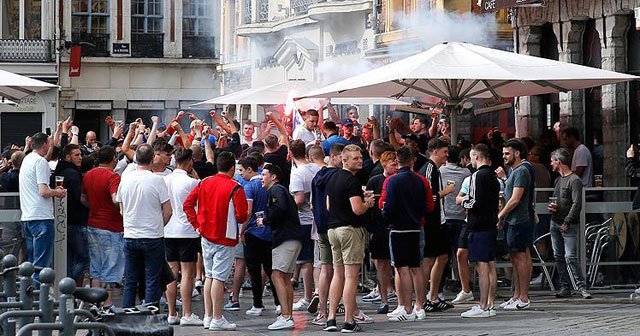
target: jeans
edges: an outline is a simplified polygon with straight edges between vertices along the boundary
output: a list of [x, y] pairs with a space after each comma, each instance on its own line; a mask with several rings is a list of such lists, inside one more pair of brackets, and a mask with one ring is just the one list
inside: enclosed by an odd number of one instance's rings
[[77, 282], [81, 282], [85, 272], [89, 267], [89, 255], [87, 237], [87, 227], [78, 225], [69, 225], [67, 230], [68, 234], [67, 241], [67, 276], [72, 278]]
[[[249, 272], [252, 286], [253, 302], [253, 307], [264, 308], [262, 297], [263, 296], [262, 275], [263, 268], [268, 277], [271, 278], [272, 270], [271, 242], [262, 240], [249, 233], [244, 236], [245, 238], [244, 253], [247, 267]], [[276, 306], [280, 305], [276, 292], [273, 290], [274, 303]]]
[[159, 302], [162, 292], [161, 285], [162, 275], [162, 271], [165, 264], [165, 250], [163, 238], [149, 239], [135, 239], [125, 238], [125, 282], [123, 296], [123, 307], [127, 308], [135, 306], [136, 302], [136, 295], [138, 287], [138, 280], [144, 271], [145, 279], [145, 303], [155, 303]]
[[570, 276], [567, 270], [567, 264], [568, 264], [574, 277], [575, 282], [578, 289], [583, 288], [585, 285], [583, 276], [577, 258], [577, 231], [575, 226], [570, 226], [567, 232], [561, 232], [560, 227], [561, 225], [551, 219], [550, 231], [554, 257], [558, 270], [561, 289], [568, 289], [572, 288]]
[[[33, 263], [36, 267], [52, 267], [55, 235], [54, 220], [50, 220], [44, 220], [22, 221], [21, 223], [24, 240], [26, 247], [26, 260]], [[37, 282], [39, 280], [38, 273], [34, 274], [34, 278]]]

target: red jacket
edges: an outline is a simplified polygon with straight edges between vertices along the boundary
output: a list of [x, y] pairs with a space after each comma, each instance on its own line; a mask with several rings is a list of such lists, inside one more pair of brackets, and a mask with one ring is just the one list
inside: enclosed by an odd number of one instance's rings
[[227, 175], [220, 173], [204, 179], [187, 197], [183, 205], [184, 211], [189, 221], [201, 235], [212, 243], [229, 246], [235, 246], [238, 241], [238, 224], [246, 222], [248, 214], [248, 205], [243, 188], [235, 181]]

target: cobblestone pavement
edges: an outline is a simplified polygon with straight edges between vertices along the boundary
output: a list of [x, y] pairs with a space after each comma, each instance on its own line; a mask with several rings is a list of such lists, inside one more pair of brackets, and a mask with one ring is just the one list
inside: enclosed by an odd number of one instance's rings
[[[459, 314], [476, 303], [458, 305], [448, 312], [429, 314], [426, 321], [412, 322], [388, 322], [385, 315], [375, 315], [375, 305], [358, 301], [359, 307], [376, 321], [372, 324], [363, 325], [364, 331], [367, 335], [385, 335], [391, 333], [406, 335], [583, 335], [638, 335], [640, 316], [640, 305], [629, 302], [628, 292], [610, 293], [602, 294], [595, 293], [593, 300], [585, 300], [577, 298], [567, 299], [557, 299], [548, 292], [540, 292], [532, 294], [532, 310], [511, 312], [499, 311], [497, 317], [480, 319], [462, 319]], [[321, 328], [308, 322], [314, 316], [306, 313], [295, 313], [296, 326], [294, 331], [269, 331], [266, 327], [276, 318], [271, 297], [264, 298], [267, 308], [262, 317], [248, 317], [244, 312], [251, 307], [250, 291], [245, 291], [246, 295], [241, 298], [241, 310], [234, 312], [223, 312], [227, 319], [239, 326], [236, 332], [215, 332], [205, 330], [201, 327], [175, 327], [175, 335], [314, 335], [328, 335]], [[202, 301], [194, 301], [194, 312], [202, 317], [203, 313]], [[340, 327], [340, 315], [337, 320]]]

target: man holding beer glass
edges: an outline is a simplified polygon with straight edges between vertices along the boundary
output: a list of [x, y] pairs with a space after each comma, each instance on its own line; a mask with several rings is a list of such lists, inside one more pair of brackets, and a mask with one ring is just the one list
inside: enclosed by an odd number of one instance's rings
[[560, 298], [571, 297], [571, 280], [567, 268], [567, 263], [570, 268], [580, 295], [586, 299], [590, 299], [591, 295], [586, 289], [586, 285], [577, 258], [577, 232], [580, 222], [580, 212], [582, 205], [581, 195], [582, 191], [582, 181], [571, 169], [571, 154], [567, 149], [561, 148], [551, 153], [551, 165], [554, 171], [561, 175], [556, 179], [553, 195], [549, 200], [548, 209], [552, 216], [550, 229], [553, 251], [559, 274], [560, 291], [555, 295]]

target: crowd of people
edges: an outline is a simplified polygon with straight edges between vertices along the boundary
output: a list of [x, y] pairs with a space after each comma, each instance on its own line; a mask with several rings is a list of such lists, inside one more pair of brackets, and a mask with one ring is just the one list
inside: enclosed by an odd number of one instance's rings
[[[211, 124], [190, 114], [190, 130], [183, 130], [179, 120], [187, 115], [183, 111], [165, 125], [152, 116], [152, 125], [144, 125], [141, 119], [126, 125], [107, 118], [113, 137], [104, 145], [97, 142], [95, 133], [87, 130], [84, 144], [79, 141], [80, 131], [70, 118], [58, 123], [53, 135], [38, 133], [26, 138], [24, 146], [15, 144], [4, 150], [0, 179], [0, 191], [20, 191], [21, 221], [4, 226], [1, 246], [4, 252], [19, 255], [24, 241], [25, 259], [41, 267], [52, 265], [54, 238], [53, 198], [67, 198], [67, 275], [83, 286], [87, 273], [91, 286], [106, 288], [110, 295], [104, 306], [114, 305], [114, 297], [122, 289], [122, 307], [132, 307], [140, 302], [157, 303], [165, 296], [170, 324], [203, 326], [211, 330], [234, 330], [237, 326], [224, 318], [223, 311], [240, 309], [239, 294], [247, 269], [254, 301], [245, 314], [258, 317], [265, 311], [264, 294], [270, 283], [277, 317], [268, 330], [294, 329], [293, 311], [306, 311], [315, 315], [310, 322], [329, 331], [353, 332], [374, 321], [358, 306], [357, 293], [365, 259], [374, 261], [378, 286], [361, 300], [379, 304], [375, 312], [397, 322], [419, 320], [473, 300], [471, 263], [475, 263], [480, 287], [480, 302], [460, 315], [464, 317], [495, 317], [497, 309], [530, 310], [529, 288], [532, 277], [531, 250], [534, 238], [551, 231], [551, 249], [557, 265], [571, 267], [559, 267], [560, 298], [572, 296], [572, 281], [583, 298], [591, 298], [577, 262], [576, 245], [582, 189], [593, 183], [594, 160], [575, 127], [545, 131], [537, 142], [530, 139], [510, 139], [496, 129], [475, 145], [463, 139], [451, 145], [448, 118], [439, 113], [413, 119], [407, 126], [400, 117], [387, 120], [383, 126], [373, 116], [360, 125], [357, 107], [350, 108], [342, 121], [329, 104], [319, 110], [305, 111], [302, 124], [291, 126], [277, 113], [267, 113], [264, 123], [245, 121], [242, 127], [226, 113], [210, 112]], [[497, 260], [508, 254], [513, 266], [509, 276], [515, 289], [509, 300], [496, 304]], [[549, 215], [536, 215], [533, 204], [542, 197], [533, 188], [556, 186], [549, 198]], [[462, 290], [449, 303], [444, 296], [445, 279], [450, 278], [452, 267]], [[205, 313], [202, 319], [193, 313], [192, 292], [203, 292]], [[293, 287], [302, 277], [303, 296], [294, 302]], [[225, 286], [232, 273], [231, 297], [226, 303]], [[322, 121], [323, 108], [330, 108], [330, 118]], [[344, 323], [338, 328], [337, 315], [344, 315]]]

